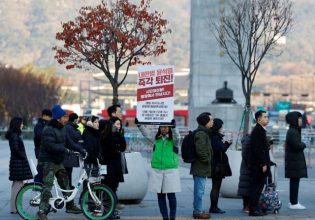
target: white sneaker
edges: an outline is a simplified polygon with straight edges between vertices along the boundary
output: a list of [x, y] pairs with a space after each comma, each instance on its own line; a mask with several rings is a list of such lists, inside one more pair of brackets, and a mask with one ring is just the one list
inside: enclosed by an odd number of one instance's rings
[[301, 210], [306, 209], [306, 207], [302, 205], [299, 203], [298, 203], [294, 205], [293, 206], [290, 202], [288, 208], [289, 206], [289, 209], [297, 210]]

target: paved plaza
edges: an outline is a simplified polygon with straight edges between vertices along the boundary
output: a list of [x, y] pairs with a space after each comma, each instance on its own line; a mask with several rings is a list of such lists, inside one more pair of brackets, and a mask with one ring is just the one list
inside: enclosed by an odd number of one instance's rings
[[[272, 214], [262, 217], [250, 217], [241, 211], [242, 205], [242, 200], [238, 199], [224, 198], [220, 197], [219, 202], [219, 207], [227, 212], [224, 214], [220, 214], [212, 215], [212, 219], [227, 219], [231, 220], [246, 219], [264, 219], [268, 220], [279, 219], [283, 220], [298, 219], [302, 220], [311, 219], [315, 219], [315, 179], [314, 168], [308, 168], [309, 178], [301, 180], [299, 198], [300, 202], [307, 207], [307, 210], [289, 210], [287, 206], [288, 204], [288, 192], [289, 184], [288, 180], [283, 177], [283, 159], [279, 156], [276, 160], [278, 164], [278, 188], [283, 206], [278, 215]], [[11, 183], [8, 178], [9, 147], [7, 141], [0, 141], [0, 173], [1, 177], [0, 186], [0, 219], [9, 220], [20, 219], [18, 215], [13, 215], [9, 213], [9, 207], [10, 189]], [[128, 204], [125, 209], [122, 210], [121, 219], [139, 220], [152, 219], [161, 219], [158, 207], [156, 195], [153, 193], [148, 192], [143, 200], [140, 204]], [[192, 178], [189, 174], [189, 167], [180, 167], [182, 188], [182, 192], [177, 194], [178, 207], [177, 212], [178, 220], [191, 219], [192, 211], [193, 187], [193, 182]], [[69, 215], [62, 210], [55, 213], [49, 213], [49, 219], [84, 219], [84, 215]], [[210, 205], [209, 193], [211, 188], [211, 180], [207, 180], [206, 189], [206, 193], [204, 197], [204, 209], [208, 209]], [[33, 141], [25, 140], [28, 156], [34, 158], [33, 145]], [[74, 180], [78, 179], [78, 172], [75, 171]]]

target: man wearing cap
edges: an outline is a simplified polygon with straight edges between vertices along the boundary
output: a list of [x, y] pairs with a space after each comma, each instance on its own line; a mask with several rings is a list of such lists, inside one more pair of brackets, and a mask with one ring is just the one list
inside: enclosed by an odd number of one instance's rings
[[[54, 105], [52, 109], [52, 119], [49, 123], [44, 129], [42, 135], [41, 145], [39, 155], [39, 162], [43, 169], [43, 186], [41, 194], [41, 197], [38, 214], [38, 218], [41, 220], [47, 220], [47, 215], [50, 210], [49, 200], [51, 197], [51, 190], [54, 181], [54, 177], [56, 176], [59, 186], [63, 189], [69, 190], [69, 182], [67, 173], [62, 163], [64, 158], [64, 155], [70, 151], [65, 147], [78, 151], [83, 154], [85, 153], [80, 146], [72, 141], [67, 135], [65, 125], [68, 121], [68, 117], [65, 111], [58, 105]], [[79, 208], [75, 206], [73, 201], [66, 204], [66, 212], [69, 213], [78, 214], [82, 212]], [[69, 196], [69, 192], [64, 194]]]
[[213, 125], [213, 119], [210, 113], [205, 112], [201, 114], [197, 117], [198, 127], [194, 137], [194, 141], [196, 149], [196, 158], [191, 164], [190, 174], [193, 175], [194, 185], [193, 213], [193, 219], [210, 219], [210, 214], [202, 210], [202, 198], [204, 194], [206, 179], [207, 177], [211, 177], [212, 163], [212, 148], [210, 138], [210, 130]]

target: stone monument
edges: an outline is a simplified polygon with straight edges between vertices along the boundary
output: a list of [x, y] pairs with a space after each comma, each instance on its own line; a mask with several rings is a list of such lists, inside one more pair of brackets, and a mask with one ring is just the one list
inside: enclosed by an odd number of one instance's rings
[[[238, 105], [242, 107], [245, 103], [241, 85], [241, 75], [239, 71], [226, 54], [222, 53], [222, 50], [219, 45], [210, 29], [210, 14], [215, 11], [219, 15], [215, 19], [220, 23], [220, 11], [224, 10], [225, 5], [228, 0], [191, 0], [191, 26], [190, 31], [191, 35], [190, 54], [190, 75], [189, 98], [189, 121], [188, 125], [190, 129], [195, 129], [197, 125], [196, 122], [196, 117], [202, 112], [206, 111], [212, 113], [214, 117], [221, 117], [221, 115], [215, 115], [222, 111], [215, 111], [210, 107], [216, 108], [215, 104], [211, 104], [215, 97], [216, 91], [221, 84], [225, 81], [229, 82], [229, 86], [234, 92], [234, 98]], [[239, 120], [238, 125], [239, 127], [242, 114], [238, 111], [232, 114], [225, 107], [227, 118], [221, 118], [226, 122], [236, 118]], [[237, 126], [229, 128], [235, 130]]]

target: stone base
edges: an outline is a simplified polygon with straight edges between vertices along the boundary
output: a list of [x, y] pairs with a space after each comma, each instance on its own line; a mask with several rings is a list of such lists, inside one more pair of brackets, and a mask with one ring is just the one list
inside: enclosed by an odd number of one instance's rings
[[132, 152], [130, 153], [126, 153], [125, 155], [127, 163], [128, 171], [129, 173], [124, 175], [124, 180], [125, 182], [119, 184], [119, 189], [118, 187], [117, 195], [119, 200], [128, 200], [141, 201], [145, 196], [147, 192], [148, 188], [148, 181], [149, 175], [148, 170], [148, 166], [141, 154], [138, 152]]

